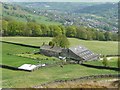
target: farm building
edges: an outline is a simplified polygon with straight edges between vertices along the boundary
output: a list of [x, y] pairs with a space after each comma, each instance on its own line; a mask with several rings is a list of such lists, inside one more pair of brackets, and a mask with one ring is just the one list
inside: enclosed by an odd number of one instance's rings
[[52, 56], [59, 57], [62, 52], [63, 48], [56, 46], [52, 47], [54, 46], [44, 45], [40, 47], [40, 53], [47, 56]]
[[66, 49], [65, 48], [62, 52], [62, 56], [64, 57], [68, 57], [66, 58], [71, 59], [77, 61], [79, 62], [77, 63], [79, 63], [90, 60], [97, 60], [99, 57], [99, 55], [94, 53], [83, 46], [77, 46], [73, 47], [70, 48]]
[[99, 57], [99, 55], [94, 53], [86, 48], [82, 46], [78, 46], [69, 48], [63, 48], [56, 46], [53, 47], [48, 45], [44, 45], [40, 47], [40, 53], [48, 56], [62, 57], [66, 57], [68, 59], [76, 61], [79, 63], [90, 60], [97, 60]]
[[18, 69], [23, 70], [29, 71], [33, 71], [41, 67], [45, 67], [47, 65], [43, 64], [34, 65], [30, 64], [23, 64], [22, 66], [18, 67]]

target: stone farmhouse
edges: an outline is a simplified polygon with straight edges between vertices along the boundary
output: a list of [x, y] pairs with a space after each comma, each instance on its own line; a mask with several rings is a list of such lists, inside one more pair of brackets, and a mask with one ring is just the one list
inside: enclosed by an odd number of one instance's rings
[[47, 55], [45, 56], [50, 56], [59, 57], [57, 58], [62, 57], [66, 57], [66, 59], [73, 60], [81, 64], [82, 62], [90, 60], [98, 60], [99, 59], [99, 55], [94, 53], [88, 49], [83, 46], [78, 46], [67, 48], [63, 48], [56, 46], [55, 46], [44, 45], [40, 47], [40, 54]]
[[55, 46], [44, 45], [40, 47], [40, 53], [44, 55], [49, 56], [59, 57], [61, 55], [62, 51], [64, 48], [63, 48], [56, 46]]

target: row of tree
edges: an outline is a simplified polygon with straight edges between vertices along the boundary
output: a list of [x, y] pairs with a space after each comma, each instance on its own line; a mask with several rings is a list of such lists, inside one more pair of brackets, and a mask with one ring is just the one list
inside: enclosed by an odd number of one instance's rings
[[2, 23], [2, 35], [5, 36], [41, 36], [54, 37], [60, 35], [64, 35], [68, 37], [73, 37], [86, 40], [95, 40], [106, 41], [104, 40], [108, 41], [111, 40], [116, 41], [118, 40], [118, 36], [117, 33], [106, 32], [104, 31], [99, 31], [95, 29], [91, 28], [88, 28], [80, 26], [79, 27], [77, 26], [71, 26], [55, 25], [49, 25], [49, 26], [44, 24], [40, 24], [33, 22], [27, 22], [27, 23], [16, 21], [9, 21], [3, 20]]

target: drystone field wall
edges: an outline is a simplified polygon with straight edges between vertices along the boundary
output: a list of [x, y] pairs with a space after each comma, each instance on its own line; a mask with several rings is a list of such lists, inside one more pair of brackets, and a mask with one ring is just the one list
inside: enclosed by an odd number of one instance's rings
[[96, 75], [86, 76], [78, 78], [67, 80], [56, 80], [52, 82], [45, 83], [37, 86], [34, 86], [34, 88], [39, 88], [44, 87], [48, 85], [54, 84], [55, 82], [55, 84], [60, 83], [67, 83], [68, 82], [80, 80], [80, 81], [87, 80], [97, 79], [108, 78], [115, 78], [120, 79], [120, 74], [106, 74], [102, 75]]

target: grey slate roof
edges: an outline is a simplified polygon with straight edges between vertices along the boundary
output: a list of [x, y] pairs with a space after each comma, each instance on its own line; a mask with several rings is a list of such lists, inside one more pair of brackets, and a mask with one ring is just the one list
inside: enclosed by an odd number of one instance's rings
[[62, 50], [63, 48], [56, 46], [52, 47], [54, 46], [44, 45], [39, 48], [41, 49], [52, 51], [57, 52], [62, 52]]
[[76, 46], [74, 47], [73, 47], [68, 48], [76, 54], [80, 53], [88, 49], [82, 46]]
[[85, 60], [91, 60], [93, 58], [97, 57], [98, 55], [89, 50], [83, 46], [77, 46], [69, 48], [73, 53], [74, 53]]

